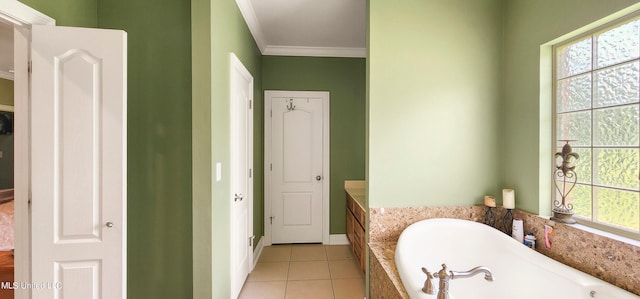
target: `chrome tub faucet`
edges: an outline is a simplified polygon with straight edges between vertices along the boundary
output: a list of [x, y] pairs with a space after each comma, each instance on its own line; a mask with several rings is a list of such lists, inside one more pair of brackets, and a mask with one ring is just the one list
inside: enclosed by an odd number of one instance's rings
[[434, 274], [429, 273], [426, 268], [423, 267], [422, 270], [427, 276], [427, 278], [422, 289], [424, 293], [433, 295], [435, 292], [432, 285], [431, 278], [439, 278], [439, 290], [437, 295], [437, 299], [449, 299], [449, 280], [454, 279], [462, 278], [466, 278], [474, 276], [480, 273], [484, 273], [485, 280], [490, 281], [495, 281], [492, 272], [486, 267], [482, 266], [476, 267], [468, 271], [448, 271], [446, 264], [442, 264], [442, 269]]

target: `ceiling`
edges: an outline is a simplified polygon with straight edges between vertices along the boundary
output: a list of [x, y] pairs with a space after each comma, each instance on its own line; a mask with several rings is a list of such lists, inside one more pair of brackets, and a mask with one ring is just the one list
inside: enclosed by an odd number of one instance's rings
[[325, 56], [340, 57], [366, 57], [366, 0], [236, 0], [244, 18], [263, 55]]

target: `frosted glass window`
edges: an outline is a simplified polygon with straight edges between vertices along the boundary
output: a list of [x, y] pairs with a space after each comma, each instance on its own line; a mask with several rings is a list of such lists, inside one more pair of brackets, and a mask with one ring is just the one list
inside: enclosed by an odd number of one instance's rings
[[600, 70], [594, 73], [595, 96], [594, 97], [595, 107], [600, 107], [625, 104], [630, 103], [634, 103], [639, 101], [639, 92], [640, 80], [639, 63], [637, 60], [630, 63], [627, 63], [613, 67]]
[[[568, 201], [573, 205], [575, 214], [588, 218], [592, 218], [592, 197], [591, 192], [592, 188], [588, 185], [578, 184], [574, 188], [568, 197]], [[559, 198], [559, 194], [555, 196]]]
[[634, 231], [640, 230], [640, 198], [639, 193], [605, 188], [595, 188], [595, 191], [597, 199], [597, 214], [596, 218], [598, 222], [609, 223], [627, 229]]
[[590, 36], [589, 38], [570, 44], [560, 47], [557, 51], [557, 59], [559, 67], [557, 75], [559, 79], [590, 71], [592, 67], [592, 40]]
[[591, 73], [563, 79], [558, 81], [557, 94], [557, 108], [558, 112], [564, 112], [587, 109], [591, 108], [592, 83]]
[[570, 145], [591, 145], [591, 111], [585, 111], [583, 112], [577, 112], [558, 114], [557, 121], [557, 140], [571, 140]]
[[634, 20], [632, 21], [618, 26], [612, 29], [609, 29], [601, 33], [596, 35], [596, 67], [599, 68], [604, 67], [637, 58], [640, 56], [640, 47], [639, 43], [640, 35], [640, 20]]
[[[554, 46], [554, 99], [555, 117], [554, 142], [557, 153], [568, 139], [574, 150], [581, 157], [574, 163], [577, 182], [568, 197], [569, 203], [573, 205], [575, 216], [586, 224], [606, 225], [612, 231], [640, 240], [640, 12], [632, 17], [627, 17], [616, 24], [604, 26]], [[560, 192], [553, 190], [554, 200], [560, 200]]]
[[594, 146], [638, 146], [640, 133], [639, 128], [639, 105], [626, 106], [611, 108], [594, 110], [594, 125]]
[[601, 186], [633, 189], [638, 191], [638, 182], [639, 166], [640, 160], [638, 154], [638, 149], [594, 149], [595, 183]]

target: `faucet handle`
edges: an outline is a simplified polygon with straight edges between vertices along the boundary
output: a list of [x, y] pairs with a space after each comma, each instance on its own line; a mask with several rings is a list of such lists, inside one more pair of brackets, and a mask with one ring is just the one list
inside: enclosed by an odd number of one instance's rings
[[422, 267], [422, 271], [427, 275], [427, 279], [425, 281], [422, 291], [427, 294], [433, 295], [435, 294], [435, 290], [433, 288], [432, 281], [430, 280], [434, 278], [432, 274], [424, 267]]

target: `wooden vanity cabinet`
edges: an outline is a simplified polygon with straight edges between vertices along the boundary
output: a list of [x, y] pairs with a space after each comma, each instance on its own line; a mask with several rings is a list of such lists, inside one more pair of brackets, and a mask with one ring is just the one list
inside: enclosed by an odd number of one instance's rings
[[347, 210], [346, 221], [347, 237], [351, 245], [352, 251], [357, 261], [359, 261], [360, 267], [363, 272], [365, 271], [365, 252], [366, 248], [365, 229], [365, 213], [363, 208], [347, 193], [346, 196]]

